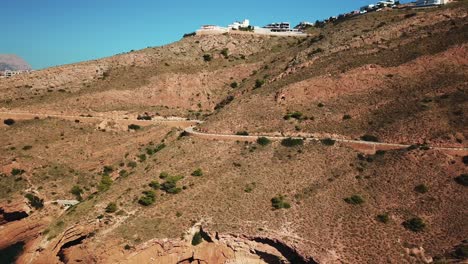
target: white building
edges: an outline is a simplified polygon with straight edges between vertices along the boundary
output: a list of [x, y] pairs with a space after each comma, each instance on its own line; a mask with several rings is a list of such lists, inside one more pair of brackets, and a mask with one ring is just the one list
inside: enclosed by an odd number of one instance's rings
[[245, 19], [241, 22], [237, 21], [232, 24], [228, 25], [228, 29], [231, 30], [239, 30], [239, 28], [248, 28], [250, 25], [250, 21], [247, 19]]
[[75, 200], [58, 200], [56, 201], [58, 205], [65, 207], [70, 207], [75, 205], [79, 203], [79, 201]]
[[452, 0], [417, 0], [416, 2], [416, 6], [425, 6], [438, 5], [442, 5], [446, 4], [450, 2], [452, 2]]
[[9, 78], [9, 77], [13, 77], [13, 76], [25, 73], [30, 73], [30, 71], [26, 70], [18, 70], [16, 71], [6, 70], [2, 72], [0, 72], [0, 77]]

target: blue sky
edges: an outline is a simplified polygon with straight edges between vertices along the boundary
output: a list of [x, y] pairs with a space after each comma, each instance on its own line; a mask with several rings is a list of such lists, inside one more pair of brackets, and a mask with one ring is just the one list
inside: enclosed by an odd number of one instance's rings
[[0, 16], [2, 23], [2, 33], [0, 41], [0, 54], [17, 54], [27, 61], [36, 69], [100, 58], [135, 49], [135, 50], [151, 46], [159, 46], [179, 40], [184, 33], [193, 32], [203, 24], [227, 25], [234, 21], [249, 18], [252, 24], [261, 26], [276, 21], [288, 21], [295, 24], [301, 21], [313, 21], [359, 8], [364, 5], [376, 2], [376, 0], [295, 0], [281, 1], [251, 0], [223, 1], [215, 0], [47, 0], [2, 0], [0, 6]]

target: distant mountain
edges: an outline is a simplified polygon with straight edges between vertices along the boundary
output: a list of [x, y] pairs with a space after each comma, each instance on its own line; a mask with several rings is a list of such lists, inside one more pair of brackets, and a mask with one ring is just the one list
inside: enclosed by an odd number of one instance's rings
[[0, 71], [11, 70], [30, 70], [32, 69], [30, 65], [23, 59], [16, 55], [12, 54], [0, 54]]

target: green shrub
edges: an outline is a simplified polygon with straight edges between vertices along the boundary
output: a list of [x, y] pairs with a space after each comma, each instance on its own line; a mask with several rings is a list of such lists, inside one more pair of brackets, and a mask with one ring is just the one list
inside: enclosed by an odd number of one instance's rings
[[118, 207], [116, 203], [112, 202], [111, 202], [106, 206], [105, 211], [107, 213], [113, 213], [117, 211], [118, 209]]
[[361, 140], [371, 142], [379, 142], [379, 141], [378, 137], [371, 135], [365, 134], [367, 135], [363, 135], [361, 138]]
[[70, 192], [77, 197], [78, 200], [81, 200], [82, 199], [81, 194], [85, 192], [83, 190], [80, 186], [74, 185], [76, 186], [73, 186]]
[[262, 145], [260, 146], [265, 146], [270, 144], [271, 142], [268, 138], [264, 137], [259, 137], [257, 140], [257, 144]]
[[321, 139], [320, 141], [323, 145], [327, 146], [331, 146], [335, 145], [336, 141], [330, 138], [325, 138], [327, 139]]
[[226, 58], [230, 57], [229, 56], [229, 49], [228, 48], [224, 48], [220, 53], [222, 55]]
[[15, 124], [15, 120], [11, 119], [6, 119], [2, 122], [6, 125], [11, 126]]
[[159, 182], [155, 180], [154, 180], [150, 182], [149, 186], [155, 190], [161, 189], [160, 188], [161, 186]]
[[183, 178], [183, 176], [170, 176], [166, 178], [165, 182], [161, 184], [161, 188], [160, 189], [170, 194], [177, 194], [181, 192], [182, 190], [183, 189], [177, 186], [177, 182]]
[[343, 120], [348, 120], [352, 119], [351, 115], [347, 114], [343, 116]]
[[125, 250], [130, 250], [132, 247], [129, 245], [127, 243], [124, 247]]
[[389, 221], [389, 214], [387, 213], [383, 213], [385, 214], [381, 214], [377, 215], [376, 219], [378, 219], [376, 220], [382, 223], [388, 223]]
[[32, 146], [28, 145], [25, 146], [21, 149], [25, 150], [29, 150], [32, 149]]
[[98, 190], [102, 192], [104, 192], [110, 189], [111, 185], [112, 185], [113, 181], [109, 175], [103, 175], [100, 182], [98, 186]]
[[132, 168], [136, 168], [137, 167], [137, 163], [134, 161], [129, 161], [127, 164], [128, 167]]
[[165, 179], [169, 177], [169, 173], [165, 172], [161, 172], [159, 176], [160, 179]]
[[124, 170], [120, 170], [122, 171], [119, 171], [119, 176], [122, 177], [127, 177], [129, 175], [128, 171]]
[[25, 171], [21, 169], [13, 168], [11, 172], [12, 177], [13, 176], [17, 176], [21, 175], [25, 173]]
[[426, 185], [422, 184], [418, 185], [414, 188], [414, 191], [419, 193], [423, 194], [428, 192], [428, 187]]
[[146, 154], [141, 154], [137, 157], [139, 158], [139, 162], [143, 162], [146, 161], [147, 157]]
[[468, 165], [468, 156], [464, 156], [462, 159], [463, 163], [466, 165]]
[[265, 84], [265, 80], [256, 79], [258, 80], [255, 81], [255, 84], [254, 88], [260, 88]]
[[304, 140], [300, 138], [286, 138], [281, 141], [281, 145], [286, 146], [284, 147], [289, 147], [302, 146], [304, 144]]
[[195, 171], [193, 171], [191, 175], [196, 177], [200, 177], [203, 176], [203, 173], [201, 168], [196, 169]]
[[241, 136], [249, 136], [249, 133], [246, 131], [240, 131], [236, 133], [236, 135]]
[[44, 204], [43, 201], [44, 203], [43, 199], [41, 199], [35, 195], [31, 193], [27, 193], [24, 197], [28, 199], [30, 205], [34, 208], [38, 210], [39, 209], [43, 208]]
[[281, 195], [276, 196], [271, 199], [272, 206], [275, 210], [282, 209], [288, 209], [292, 206], [289, 203], [285, 201], [285, 196]]
[[237, 88], [238, 87], [238, 83], [236, 82], [232, 82], [230, 85], [231, 88]]
[[460, 245], [455, 248], [454, 256], [458, 259], [463, 260], [468, 258], [468, 245]]
[[194, 246], [196, 246], [202, 243], [203, 242], [203, 238], [200, 232], [196, 232], [193, 237], [192, 240], [191, 244]]
[[420, 232], [424, 230], [426, 226], [426, 225], [422, 219], [418, 217], [415, 217], [408, 220], [407, 220], [402, 224], [405, 228], [414, 232]]
[[468, 174], [461, 174], [461, 175], [455, 178], [455, 181], [459, 184], [464, 186], [468, 186]]
[[103, 171], [104, 174], [111, 174], [114, 170], [112, 166], [104, 166]]
[[204, 61], [207, 62], [211, 61], [212, 60], [212, 56], [209, 54], [204, 54], [203, 57]]
[[322, 103], [318, 103], [317, 107], [318, 106], [320, 108], [324, 107], [324, 104]]
[[349, 204], [357, 205], [365, 203], [364, 202], [364, 200], [361, 196], [357, 195], [353, 195], [350, 197], [348, 197], [344, 199], [345, 202]]
[[144, 206], [148, 206], [153, 204], [154, 203], [156, 199], [156, 195], [154, 191], [150, 190], [148, 191], [144, 191], [143, 194], [144, 194], [138, 201], [138, 203]]
[[130, 124], [129, 126], [128, 124], [128, 129], [131, 130], [140, 130], [141, 128], [141, 126], [134, 124]]

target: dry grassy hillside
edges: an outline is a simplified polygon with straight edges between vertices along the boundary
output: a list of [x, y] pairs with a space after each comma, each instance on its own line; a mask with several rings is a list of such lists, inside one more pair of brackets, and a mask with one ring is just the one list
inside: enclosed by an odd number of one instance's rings
[[[17, 263], [432, 263], [459, 263], [467, 260], [466, 187], [467, 151], [447, 151], [418, 147], [365, 154], [339, 141], [259, 141], [244, 139], [197, 137], [183, 130], [194, 122], [157, 118], [172, 116], [204, 120], [198, 131], [224, 134], [337, 136], [352, 139], [366, 135], [383, 142], [455, 147], [466, 147], [467, 129], [467, 1], [459, 1], [446, 7], [420, 10], [389, 10], [364, 15], [320, 28], [311, 28], [307, 38], [265, 37], [242, 35], [194, 36], [166, 46], [135, 51], [99, 60], [52, 68], [0, 81], [0, 261], [6, 261], [9, 254], [19, 255]], [[61, 206], [62, 200], [76, 200], [80, 203], [67, 209]]]

